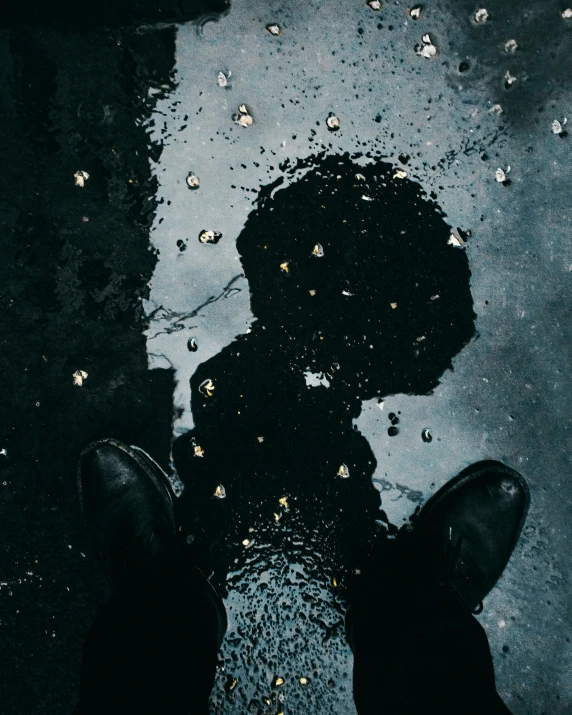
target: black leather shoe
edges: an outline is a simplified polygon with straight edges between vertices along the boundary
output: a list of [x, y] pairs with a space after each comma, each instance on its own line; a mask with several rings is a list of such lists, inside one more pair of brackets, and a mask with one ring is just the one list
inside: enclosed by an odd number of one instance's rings
[[97, 554], [113, 585], [118, 588], [147, 576], [173, 547], [176, 534], [171, 493], [168, 478], [157, 464], [141, 450], [112, 439], [104, 439], [91, 444], [81, 453], [78, 470], [78, 486], [80, 503], [89, 536]]
[[507, 564], [521, 532], [527, 514], [530, 498], [527, 484], [518, 472], [497, 461], [484, 461], [472, 465], [442, 487], [423, 507], [413, 527], [409, 546], [416, 555], [423, 587], [444, 587], [450, 589], [463, 607], [477, 614], [482, 609], [482, 601], [498, 580]]

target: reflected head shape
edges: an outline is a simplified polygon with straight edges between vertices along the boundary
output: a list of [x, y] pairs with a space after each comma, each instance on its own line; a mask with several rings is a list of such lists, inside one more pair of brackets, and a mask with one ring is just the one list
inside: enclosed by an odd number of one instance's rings
[[392, 165], [381, 161], [360, 166], [347, 155], [319, 157], [307, 172], [281, 189], [275, 185], [262, 190], [257, 207], [250, 215], [236, 243], [251, 287], [251, 308], [259, 323], [272, 331], [275, 348], [287, 348], [291, 367], [325, 374], [333, 389], [352, 390], [353, 395], [362, 399], [396, 393], [426, 394], [435, 386], [457, 352], [469, 342], [474, 333], [473, 303], [470, 291], [470, 272], [465, 249], [449, 244], [451, 229], [438, 205], [427, 196], [419, 184], [398, 173]]

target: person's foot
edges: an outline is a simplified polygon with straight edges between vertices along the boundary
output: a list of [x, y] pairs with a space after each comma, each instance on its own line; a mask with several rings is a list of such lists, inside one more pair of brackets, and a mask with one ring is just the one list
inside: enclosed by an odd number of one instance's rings
[[112, 584], [116, 590], [142, 585], [162, 588], [188, 589], [189, 599], [206, 603], [214, 611], [217, 624], [217, 644], [219, 648], [228, 625], [224, 604], [206, 576], [190, 557], [178, 538], [174, 519], [172, 493], [168, 477], [154, 460], [142, 450], [113, 439], [95, 441], [83, 450], [78, 464], [78, 488], [81, 507], [91, 542]]
[[165, 554], [173, 549], [176, 534], [171, 493], [168, 478], [157, 464], [141, 450], [112, 439], [104, 439], [91, 444], [81, 453], [78, 469], [78, 487], [80, 503], [88, 533], [97, 555], [113, 585], [117, 588], [145, 577], [162, 561]]
[[412, 529], [409, 546], [418, 565], [419, 575], [424, 588], [442, 587], [453, 593], [457, 601], [466, 609], [475, 612], [482, 607], [482, 601], [499, 579], [507, 564], [521, 532], [529, 506], [529, 490], [522, 476], [514, 470], [497, 461], [483, 461], [470, 466], [442, 487], [423, 507]]

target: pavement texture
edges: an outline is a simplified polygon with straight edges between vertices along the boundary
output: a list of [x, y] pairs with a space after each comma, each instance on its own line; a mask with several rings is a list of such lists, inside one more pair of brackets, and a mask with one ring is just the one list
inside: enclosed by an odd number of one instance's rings
[[181, 9], [149, 12], [128, 25], [122, 16], [82, 19], [72, 7], [50, 18], [15, 12], [0, 30], [2, 164], [0, 210], [3, 261], [0, 410], [0, 519], [3, 549], [0, 563], [1, 713], [69, 713], [76, 699], [81, 641], [109, 591], [84, 535], [77, 500], [74, 465], [89, 440], [110, 435], [148, 450], [170, 473], [177, 493], [177, 519], [224, 595], [230, 624], [211, 701], [211, 713], [353, 713], [351, 655], [342, 627], [349, 586], [354, 585], [376, 537], [392, 536], [439, 487], [473, 461], [498, 458], [523, 473], [531, 488], [531, 511], [513, 558], [479, 617], [489, 637], [500, 695], [515, 715], [571, 713], [570, 484], [570, 158], [572, 16], [561, 3], [426, 3], [418, 13], [401, 3], [311, 1], [297, 4], [240, 0], [191, 8], [184, 22], [172, 23]]

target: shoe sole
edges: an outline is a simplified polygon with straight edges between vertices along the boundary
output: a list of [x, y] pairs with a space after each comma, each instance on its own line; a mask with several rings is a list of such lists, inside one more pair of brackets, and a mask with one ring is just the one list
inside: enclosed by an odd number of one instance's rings
[[525, 498], [525, 503], [522, 515], [511, 548], [511, 554], [520, 535], [528, 513], [530, 502], [530, 490], [524, 478], [515, 470], [495, 460], [483, 460], [468, 467], [438, 490], [426, 503], [422, 508], [414, 525], [413, 532], [429, 518], [434, 511], [442, 502], [444, 497], [458, 490], [467, 483], [472, 482], [493, 471], [497, 473], [503, 473], [515, 479], [523, 491]]

